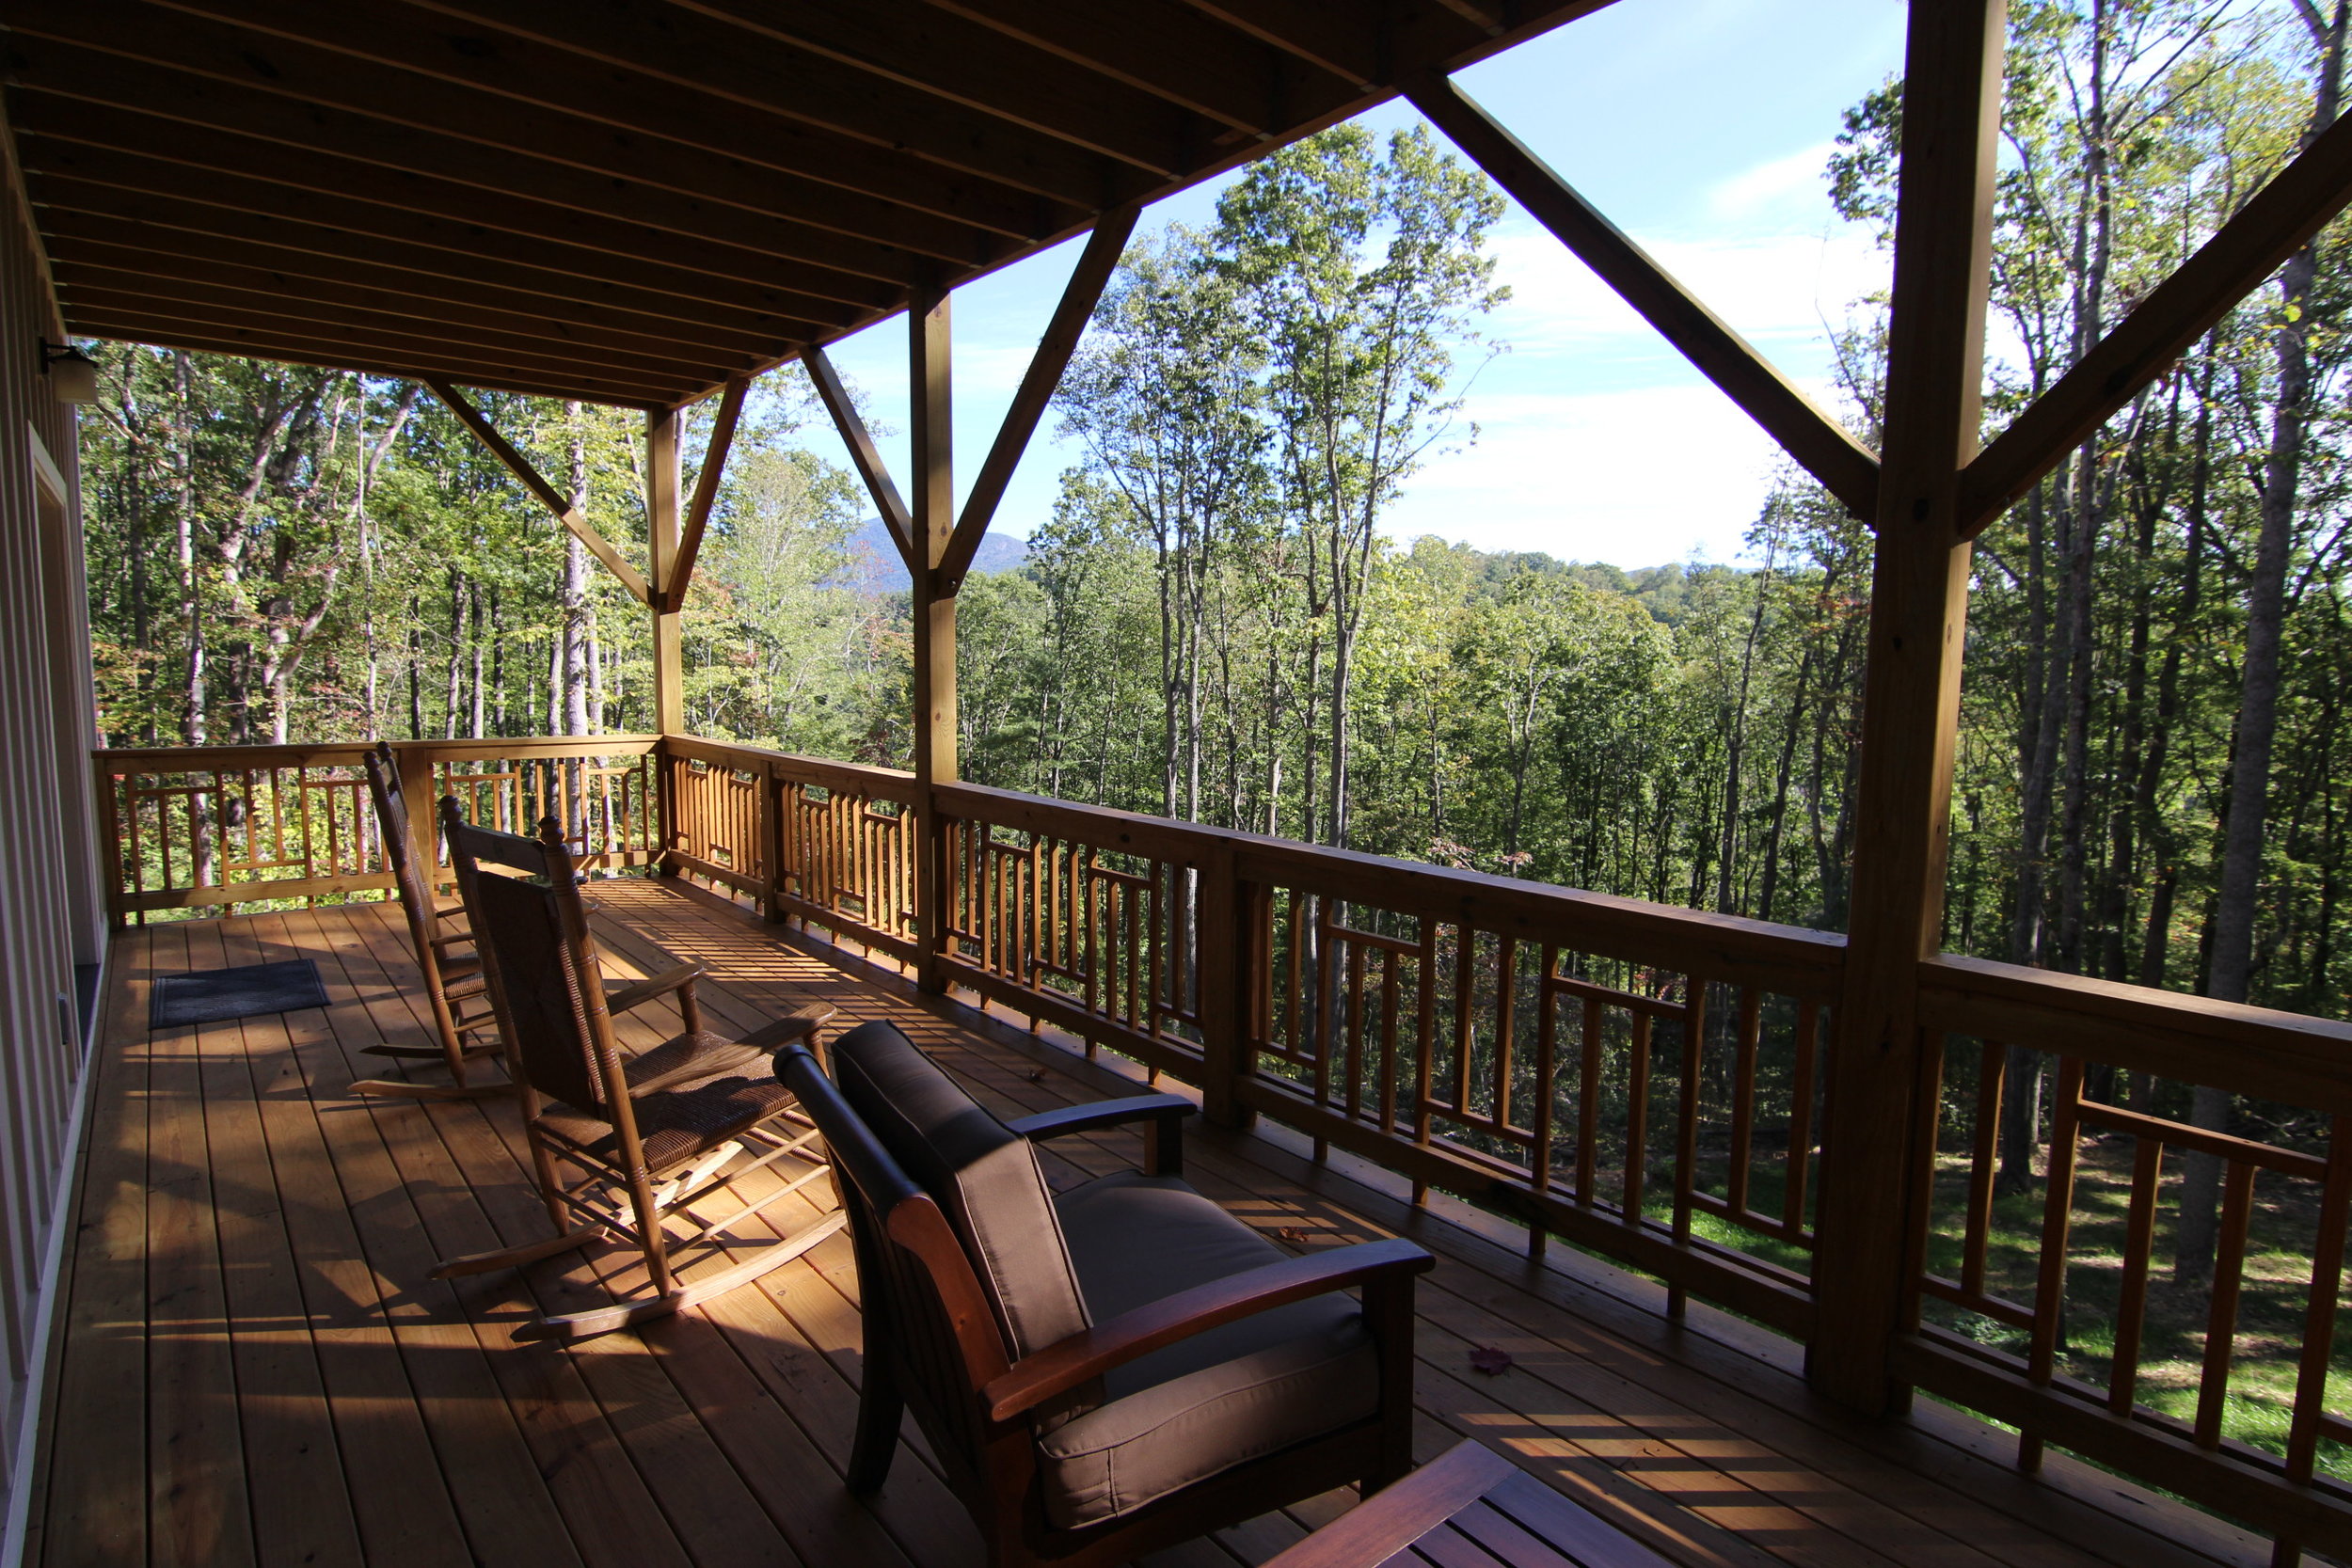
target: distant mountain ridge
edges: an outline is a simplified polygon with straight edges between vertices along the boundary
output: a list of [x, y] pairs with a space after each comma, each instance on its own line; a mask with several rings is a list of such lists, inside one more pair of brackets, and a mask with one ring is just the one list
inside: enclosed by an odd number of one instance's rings
[[[849, 548], [853, 562], [847, 576], [849, 584], [870, 595], [902, 593], [911, 589], [911, 577], [882, 517], [869, 517], [850, 538]], [[992, 531], [983, 536], [971, 566], [973, 574], [993, 574], [1016, 569], [1024, 563], [1028, 553], [1025, 540]]]

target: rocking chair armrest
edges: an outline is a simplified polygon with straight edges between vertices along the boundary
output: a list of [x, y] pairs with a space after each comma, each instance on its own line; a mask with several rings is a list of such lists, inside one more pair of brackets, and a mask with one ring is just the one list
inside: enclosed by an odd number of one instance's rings
[[987, 1384], [981, 1392], [993, 1420], [1006, 1422], [1104, 1373], [1164, 1347], [1232, 1322], [1322, 1294], [1354, 1287], [1409, 1290], [1412, 1277], [1434, 1266], [1434, 1256], [1412, 1243], [1393, 1239], [1366, 1243], [1290, 1258], [1179, 1292], [1070, 1336], [1025, 1358]]
[[829, 1005], [816, 1004], [796, 1010], [741, 1037], [722, 1049], [706, 1049], [671, 1069], [641, 1079], [628, 1079], [628, 1097], [635, 1101], [666, 1090], [698, 1085], [719, 1077], [750, 1076], [780, 1047], [810, 1036], [838, 1010]]
[[1176, 1176], [1182, 1173], [1182, 1121], [1198, 1108], [1184, 1097], [1165, 1093], [1152, 1093], [1059, 1108], [1008, 1122], [1009, 1129], [1033, 1141], [1122, 1125], [1147, 1120], [1145, 1165], [1149, 1175]]
[[806, 1040], [813, 1043], [817, 1030], [837, 1015], [838, 1009], [830, 1004], [817, 1003], [805, 1005], [754, 1030], [737, 1037], [739, 1042], [766, 1054], [797, 1041]]
[[706, 973], [702, 965], [690, 963], [682, 965], [631, 985], [609, 992], [605, 999], [608, 1014], [618, 1016], [658, 996], [689, 988]]

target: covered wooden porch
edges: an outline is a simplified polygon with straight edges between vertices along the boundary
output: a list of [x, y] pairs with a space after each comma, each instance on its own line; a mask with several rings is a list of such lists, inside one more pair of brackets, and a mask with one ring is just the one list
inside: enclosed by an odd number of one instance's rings
[[[536, 1236], [546, 1226], [504, 1105], [371, 1102], [347, 1088], [383, 1065], [361, 1047], [427, 1033], [396, 909], [364, 903], [151, 925], [116, 938], [78, 1207], [70, 1228], [62, 1345], [34, 1482], [27, 1561], [50, 1564], [435, 1563], [958, 1564], [978, 1560], [965, 1516], [930, 1467], [908, 1462], [870, 1510], [840, 1490], [860, 1375], [857, 1288], [845, 1236], [759, 1283], [664, 1323], [565, 1348], [514, 1338], [529, 1314], [597, 1301], [620, 1255], [439, 1286], [424, 1279], [435, 1256]], [[1418, 1210], [1403, 1180], [1272, 1127], [1241, 1133], [1197, 1121], [1186, 1134], [1193, 1180], [1287, 1248], [1406, 1233], [1440, 1256], [1419, 1295], [1420, 1457], [1471, 1435], [1680, 1563], [1950, 1564], [1955, 1568], [2180, 1567], [2266, 1560], [2269, 1544], [2070, 1459], [2051, 1456], [2037, 1481], [2012, 1468], [2013, 1437], [1928, 1402], [1895, 1422], [1866, 1420], [1807, 1389], [1796, 1343], [1695, 1303], [1675, 1322], [1661, 1286], [1565, 1247], [1531, 1264], [1522, 1229], [1435, 1194]], [[597, 881], [598, 936], [614, 965], [647, 973], [688, 958], [707, 965], [705, 1008], [732, 1024], [822, 1000], [851, 1020], [892, 1018], [995, 1107], [1019, 1114], [1120, 1091], [1139, 1069], [1113, 1054], [1089, 1062], [1052, 1031], [914, 990], [892, 964], [772, 924], [675, 878]], [[219, 1025], [150, 1031], [146, 998], [154, 974], [294, 957], [317, 959], [332, 1006]], [[1354, 1500], [1341, 1493], [1155, 1559], [1201, 1565], [1260, 1562]], [[1072, 1180], [1136, 1158], [1125, 1133], [1057, 1144]], [[1506, 1350], [1515, 1365], [1491, 1376], [1470, 1366], [1474, 1346]], [[631, 1016], [642, 1044], [675, 1022]]]

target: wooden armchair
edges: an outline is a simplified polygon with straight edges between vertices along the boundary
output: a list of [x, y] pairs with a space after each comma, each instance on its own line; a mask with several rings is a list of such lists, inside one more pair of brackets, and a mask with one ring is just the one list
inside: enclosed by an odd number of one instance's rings
[[[455, 799], [444, 799], [440, 815], [461, 891], [482, 944], [490, 998], [509, 1051], [536, 1177], [556, 1234], [537, 1243], [450, 1259], [433, 1271], [437, 1279], [516, 1266], [617, 1237], [641, 1248], [650, 1293], [632, 1302], [539, 1321], [541, 1337], [581, 1337], [625, 1327], [721, 1294], [782, 1265], [842, 1227], [845, 1216], [834, 1209], [788, 1232], [753, 1223], [774, 1205], [810, 1188], [825, 1173], [817, 1131], [765, 1068], [770, 1051], [811, 1037], [834, 1008], [805, 1008], [736, 1040], [704, 1029], [693, 989], [702, 968], [689, 964], [608, 993], [569, 851], [552, 817], [534, 840], [467, 824]], [[675, 992], [686, 1031], [628, 1060], [616, 1047], [611, 1017]], [[695, 1211], [724, 1198], [726, 1211], [713, 1219]]]
[[387, 862], [392, 871], [437, 1040], [437, 1046], [412, 1046], [384, 1042], [362, 1048], [369, 1053], [395, 1058], [419, 1058], [444, 1062], [452, 1078], [449, 1085], [413, 1083], [403, 1079], [368, 1079], [351, 1085], [358, 1092], [414, 1099], [454, 1100], [512, 1093], [510, 1083], [468, 1084], [468, 1064], [501, 1051], [478, 954], [463, 951], [473, 943], [462, 905], [439, 906], [425, 867], [419, 865], [396, 756], [380, 739], [364, 757], [364, 768]]
[[[1435, 1260], [1413, 1243], [1388, 1240], [1290, 1258], [1179, 1180], [1184, 1099], [1155, 1093], [1003, 1123], [972, 1100], [890, 1024], [870, 1022], [834, 1042], [830, 1077], [804, 1046], [779, 1052], [775, 1069], [824, 1134], [855, 1243], [866, 1335], [862, 1402], [848, 1481], [864, 1493], [883, 1483], [908, 1407], [980, 1528], [993, 1564], [1112, 1564], [1359, 1480], [1368, 1494], [1409, 1470], [1414, 1278]], [[1147, 1123], [1147, 1172], [1108, 1175], [1057, 1196], [1048, 1194], [1033, 1144], [1058, 1135], [1135, 1121]]]

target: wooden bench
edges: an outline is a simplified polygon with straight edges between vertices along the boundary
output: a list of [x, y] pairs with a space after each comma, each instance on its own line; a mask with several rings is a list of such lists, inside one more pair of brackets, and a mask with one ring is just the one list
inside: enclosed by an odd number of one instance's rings
[[1465, 1441], [1265, 1563], [1263, 1568], [1369, 1568], [1385, 1562], [1406, 1568], [1673, 1568], [1671, 1561], [1614, 1528], [1477, 1442]]

